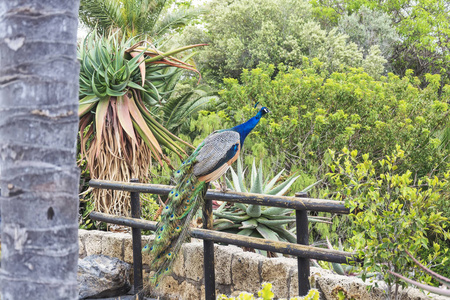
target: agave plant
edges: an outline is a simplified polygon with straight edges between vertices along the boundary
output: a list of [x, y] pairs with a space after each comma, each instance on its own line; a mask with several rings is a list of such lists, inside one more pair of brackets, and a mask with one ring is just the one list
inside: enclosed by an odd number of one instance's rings
[[[185, 153], [181, 145], [191, 146], [170, 132], [154, 119], [149, 110], [151, 106], [163, 104], [171, 94], [166, 92], [166, 85], [178, 70], [184, 69], [197, 72], [195, 68], [171, 56], [175, 54], [201, 45], [194, 45], [181, 48], [162, 54], [150, 43], [143, 41], [133, 44], [133, 39], [119, 38], [117, 34], [104, 38], [92, 32], [79, 48], [78, 54], [81, 66], [80, 73], [80, 97], [79, 116], [80, 148], [81, 156], [86, 159], [91, 178], [126, 181], [132, 178], [146, 179], [153, 156], [162, 165], [164, 161], [171, 164], [162, 151], [161, 145], [183, 157]], [[96, 191], [96, 210], [111, 213], [126, 214], [129, 210], [129, 202], [124, 193], [116, 192], [114, 197], [106, 190]]]
[[[224, 202], [218, 209], [213, 212], [216, 218], [214, 221], [214, 229], [235, 233], [242, 235], [296, 243], [296, 237], [292, 232], [295, 228], [289, 229], [288, 225], [293, 223], [296, 220], [292, 209], [276, 207], [268, 207], [235, 203], [231, 207]], [[284, 170], [280, 172], [274, 177], [265, 179], [261, 163], [258, 169], [253, 161], [250, 179], [250, 188], [247, 188], [245, 180], [245, 173], [240, 157], [237, 162], [237, 173], [230, 167], [232, 181], [226, 179], [229, 188], [238, 192], [244, 192], [274, 195], [284, 195], [299, 176], [294, 175], [290, 176], [280, 183], [279, 182]], [[319, 217], [315, 219], [311, 217], [310, 221], [325, 221]], [[267, 252], [262, 250], [255, 250], [259, 253], [267, 255]], [[318, 183], [307, 188], [308, 190]]]

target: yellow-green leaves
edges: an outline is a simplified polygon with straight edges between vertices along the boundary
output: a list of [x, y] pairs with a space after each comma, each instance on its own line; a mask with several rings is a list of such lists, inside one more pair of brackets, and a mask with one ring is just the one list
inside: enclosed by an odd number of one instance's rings
[[[359, 159], [357, 150], [342, 149], [341, 154], [337, 155], [335, 151], [329, 151], [334, 160], [330, 165], [331, 171], [328, 175], [337, 193], [337, 199], [344, 200], [350, 211], [352, 234], [350, 241], [351, 245], [364, 257], [363, 275], [367, 273], [369, 269], [383, 273], [387, 282], [391, 283], [395, 280], [385, 271], [394, 270], [406, 274], [413, 274], [414, 264], [402, 249], [408, 249], [413, 253], [428, 248], [430, 244], [426, 236], [432, 233], [445, 238], [449, 235], [447, 226], [449, 220], [443, 216], [436, 204], [442, 196], [441, 188], [449, 185], [448, 177], [428, 176], [418, 180], [410, 170], [399, 171], [406, 152], [397, 145], [391, 154], [387, 155], [376, 164], [372, 164], [367, 153]], [[416, 273], [416, 279], [426, 280], [426, 276]], [[434, 251], [440, 254], [440, 246], [433, 246]], [[432, 262], [438, 257], [434, 256]]]
[[271, 290], [272, 288], [272, 284], [270, 283], [263, 283], [262, 285], [263, 289], [262, 290], [258, 292], [258, 296], [262, 297], [263, 299], [264, 300], [269, 300], [274, 298], [274, 294]]

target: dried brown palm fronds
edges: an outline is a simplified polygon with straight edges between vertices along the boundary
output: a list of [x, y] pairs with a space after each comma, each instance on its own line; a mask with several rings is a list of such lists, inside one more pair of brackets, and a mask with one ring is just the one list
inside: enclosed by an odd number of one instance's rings
[[[115, 36], [106, 38], [93, 35], [88, 37], [79, 50], [80, 68], [80, 101], [79, 114], [80, 150], [82, 158], [86, 160], [91, 178], [118, 181], [128, 181], [132, 178], [137, 178], [141, 181], [147, 179], [153, 157], [162, 165], [165, 161], [170, 167], [170, 160], [163, 154], [162, 145], [182, 158], [186, 153], [178, 143], [193, 147], [171, 133], [154, 119], [148, 108], [153, 105], [164, 102], [164, 87], [177, 72], [182, 69], [193, 70], [193, 67], [169, 56], [196, 46], [185, 47], [159, 55], [138, 46], [146, 43], [140, 42], [135, 46], [131, 46], [131, 41], [121, 41]], [[105, 213], [127, 215], [130, 207], [128, 193], [94, 190], [95, 209]]]
[[[105, 135], [101, 142], [98, 156], [94, 155], [98, 149], [95, 147], [91, 147], [86, 154], [88, 159], [88, 165], [93, 166], [91, 170], [91, 178], [99, 178], [105, 180], [129, 182], [131, 178], [138, 178], [142, 182], [148, 181], [148, 173], [152, 160], [151, 151], [147, 145], [138, 137], [136, 145], [132, 145], [129, 141], [118, 143], [116, 139], [116, 130], [112, 124], [106, 124], [104, 132]], [[116, 215], [127, 215], [130, 211], [130, 197], [129, 192], [108, 190], [106, 189], [94, 189], [93, 191], [95, 210]]]

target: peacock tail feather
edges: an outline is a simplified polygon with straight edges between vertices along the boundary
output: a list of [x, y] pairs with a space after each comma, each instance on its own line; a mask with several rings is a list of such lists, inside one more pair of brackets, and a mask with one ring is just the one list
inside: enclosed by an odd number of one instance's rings
[[199, 181], [192, 171], [199, 148], [203, 145], [200, 145], [192, 155], [187, 160], [183, 162], [179, 169], [175, 171], [174, 176], [178, 183], [169, 193], [167, 204], [164, 208], [161, 214], [161, 218], [155, 232], [155, 239], [151, 246], [147, 245], [143, 248], [143, 253], [147, 253], [153, 258], [150, 267], [155, 273], [150, 280], [151, 285], [157, 287], [159, 282], [163, 276], [171, 272], [172, 265], [189, 231], [190, 223], [197, 210], [203, 203], [203, 198], [207, 190], [209, 184], [204, 181]]

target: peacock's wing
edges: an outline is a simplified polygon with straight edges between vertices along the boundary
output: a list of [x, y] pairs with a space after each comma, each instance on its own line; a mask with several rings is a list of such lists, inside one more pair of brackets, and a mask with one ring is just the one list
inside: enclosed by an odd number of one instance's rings
[[201, 181], [209, 182], [215, 180], [225, 173], [228, 168], [238, 157], [240, 149], [240, 134], [234, 131], [220, 131], [212, 134], [204, 140], [196, 156], [194, 165], [193, 166], [193, 174]]

